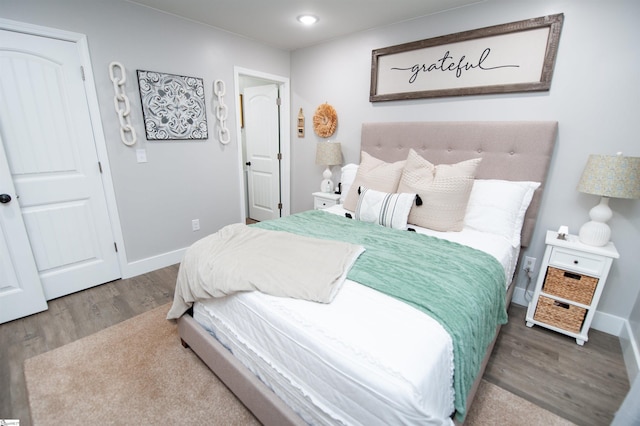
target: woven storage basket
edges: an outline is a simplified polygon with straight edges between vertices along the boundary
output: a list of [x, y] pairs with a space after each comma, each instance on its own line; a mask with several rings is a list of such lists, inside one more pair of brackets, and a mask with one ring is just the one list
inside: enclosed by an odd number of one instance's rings
[[549, 266], [543, 287], [544, 292], [583, 304], [588, 305], [591, 303], [596, 286], [598, 282], [597, 278], [565, 271], [555, 268]]
[[581, 329], [587, 310], [577, 306], [556, 301], [541, 295], [539, 297], [534, 317], [535, 320], [558, 327], [564, 330], [578, 333]]

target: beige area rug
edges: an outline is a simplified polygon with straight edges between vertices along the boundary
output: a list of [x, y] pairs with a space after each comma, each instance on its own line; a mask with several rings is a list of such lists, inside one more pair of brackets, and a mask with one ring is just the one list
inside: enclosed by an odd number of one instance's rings
[[569, 426], [575, 424], [548, 411], [493, 384], [483, 380], [480, 385], [475, 399], [469, 412], [465, 425], [480, 426], [510, 425], [525, 426]]
[[[207, 425], [252, 425], [259, 424], [251, 414], [191, 351], [180, 346], [175, 325], [165, 320], [169, 305], [165, 305], [92, 335], [25, 361], [25, 373], [33, 425], [137, 424], [141, 425], [170, 424]], [[498, 387], [483, 381], [465, 425], [566, 425], [570, 423]]]
[[87, 337], [25, 361], [25, 376], [33, 425], [188, 425], [259, 425], [254, 417], [190, 350], [182, 347], [177, 334], [177, 326], [164, 319], [171, 305], [167, 304]]

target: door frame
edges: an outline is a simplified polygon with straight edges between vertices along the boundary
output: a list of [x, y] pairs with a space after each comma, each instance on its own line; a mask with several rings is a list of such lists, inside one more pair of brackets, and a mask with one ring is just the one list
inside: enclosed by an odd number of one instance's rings
[[236, 130], [238, 145], [239, 193], [243, 195], [240, 198], [240, 221], [244, 222], [247, 216], [247, 210], [245, 201], [247, 197], [244, 166], [241, 122], [240, 118], [242, 113], [240, 101], [240, 81], [241, 77], [250, 77], [262, 79], [268, 82], [274, 83], [278, 86], [281, 100], [280, 107], [279, 121], [280, 135], [280, 151], [282, 155], [282, 159], [280, 163], [280, 177], [281, 199], [282, 205], [281, 216], [286, 216], [290, 215], [291, 207], [290, 172], [291, 146], [290, 137], [290, 89], [289, 78], [235, 66], [234, 69], [234, 78], [236, 106]]
[[100, 113], [95, 81], [90, 58], [87, 37], [83, 34], [32, 24], [0, 18], [0, 29], [61, 40], [75, 43], [84, 72], [84, 83], [87, 102], [98, 160], [102, 169], [101, 178], [104, 189], [112, 235], [117, 246], [117, 256], [120, 276], [122, 277], [124, 268], [127, 264], [127, 260], [121, 225], [119, 218], [106, 144]]

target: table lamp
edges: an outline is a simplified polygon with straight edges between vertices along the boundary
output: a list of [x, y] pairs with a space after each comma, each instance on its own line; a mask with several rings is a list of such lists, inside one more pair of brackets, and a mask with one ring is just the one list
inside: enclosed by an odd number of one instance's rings
[[326, 141], [322, 141], [317, 143], [316, 158], [316, 164], [327, 166], [323, 173], [324, 180], [321, 183], [321, 191], [327, 193], [333, 192], [334, 188], [334, 184], [331, 180], [332, 173], [330, 169], [331, 166], [342, 164], [342, 157], [341, 146], [339, 142]]
[[590, 155], [577, 188], [580, 192], [602, 196], [600, 203], [591, 209], [589, 213], [591, 220], [581, 227], [579, 233], [579, 239], [582, 243], [593, 246], [604, 246], [609, 242], [611, 231], [606, 222], [612, 217], [612, 212], [608, 204], [610, 198], [619, 198], [636, 199], [640, 198], [640, 157], [624, 157], [621, 152], [614, 156], [598, 155]]

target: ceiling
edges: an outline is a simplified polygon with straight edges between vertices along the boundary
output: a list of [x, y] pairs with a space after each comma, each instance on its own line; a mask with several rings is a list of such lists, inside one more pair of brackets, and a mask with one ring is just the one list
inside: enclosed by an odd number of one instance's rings
[[[484, 0], [297, 0], [128, 0], [128, 1], [219, 28], [280, 49], [293, 50], [314, 45], [339, 37], [420, 17], [485, 1]], [[296, 19], [301, 14], [313, 14], [319, 18], [319, 22], [309, 27], [300, 24]]]

